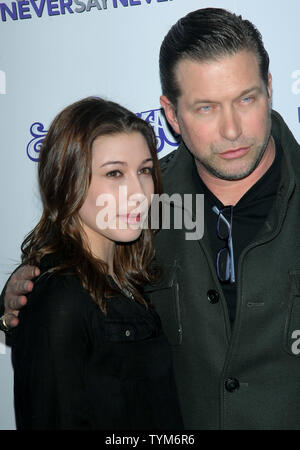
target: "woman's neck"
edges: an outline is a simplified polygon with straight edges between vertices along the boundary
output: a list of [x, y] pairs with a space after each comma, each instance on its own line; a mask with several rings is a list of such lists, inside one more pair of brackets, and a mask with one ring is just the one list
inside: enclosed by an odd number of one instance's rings
[[84, 237], [89, 249], [94, 257], [103, 261], [108, 265], [108, 270], [109, 274], [113, 275], [113, 266], [115, 247], [115, 242], [95, 231], [89, 227], [84, 224], [82, 224], [85, 236]]

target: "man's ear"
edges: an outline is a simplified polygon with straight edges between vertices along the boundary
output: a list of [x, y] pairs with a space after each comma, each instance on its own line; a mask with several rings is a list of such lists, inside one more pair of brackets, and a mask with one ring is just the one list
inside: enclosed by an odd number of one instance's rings
[[165, 115], [169, 123], [174, 130], [179, 136], [180, 132], [180, 129], [178, 123], [176, 114], [174, 106], [166, 96], [162, 95], [160, 98], [160, 103], [163, 109], [164, 109]]
[[272, 76], [270, 72], [268, 74], [268, 82], [267, 89], [269, 101], [272, 102]]

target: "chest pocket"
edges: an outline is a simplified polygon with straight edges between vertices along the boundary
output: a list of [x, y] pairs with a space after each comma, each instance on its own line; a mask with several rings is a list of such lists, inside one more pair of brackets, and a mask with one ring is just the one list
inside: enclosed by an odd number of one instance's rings
[[284, 346], [286, 351], [290, 354], [294, 356], [300, 357], [300, 271], [294, 271], [289, 273], [290, 277], [291, 286], [290, 295], [290, 300], [288, 310], [286, 323], [285, 327]]
[[155, 327], [151, 326], [148, 322], [144, 321], [128, 320], [121, 321], [115, 320], [106, 320], [104, 328], [104, 337], [105, 341], [110, 342], [132, 342], [141, 341], [153, 337], [157, 335], [157, 331]]
[[179, 346], [182, 342], [182, 336], [183, 332], [182, 327], [182, 315], [180, 297], [180, 292], [178, 279], [178, 275], [180, 268], [176, 260], [175, 260], [173, 265], [166, 266], [164, 269], [162, 280], [154, 286], [150, 287], [146, 287], [145, 291], [152, 304], [153, 304], [161, 320], [163, 330], [169, 342], [173, 346]]

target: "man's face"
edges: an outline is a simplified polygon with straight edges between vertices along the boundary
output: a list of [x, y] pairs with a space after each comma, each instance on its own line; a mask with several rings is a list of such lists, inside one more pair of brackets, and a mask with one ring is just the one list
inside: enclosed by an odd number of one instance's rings
[[216, 61], [198, 62], [189, 59], [180, 61], [175, 70], [181, 93], [179, 97], [176, 110], [166, 97], [161, 96], [161, 102], [170, 123], [176, 132], [181, 135], [185, 143], [195, 158], [199, 173], [204, 171], [218, 178], [229, 180], [241, 179], [247, 177], [259, 164], [269, 143], [271, 123], [271, 78], [270, 74], [267, 89], [260, 75], [257, 59], [254, 53], [247, 51], [240, 51], [234, 55], [223, 57]]

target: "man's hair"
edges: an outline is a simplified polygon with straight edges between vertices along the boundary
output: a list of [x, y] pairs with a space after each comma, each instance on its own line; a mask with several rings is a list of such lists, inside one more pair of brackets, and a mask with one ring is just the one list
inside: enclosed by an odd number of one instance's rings
[[268, 54], [264, 47], [261, 34], [257, 29], [250, 21], [241, 19], [242, 17], [223, 9], [215, 8], [205, 8], [191, 12], [174, 24], [165, 37], [162, 43], [160, 50], [159, 64], [160, 68], [160, 76], [163, 94], [167, 97], [176, 108], [178, 98], [181, 93], [176, 78], [176, 68], [179, 62], [183, 60], [192, 60], [198, 62], [216, 60], [225, 56], [233, 55], [240, 51], [245, 50], [250, 51], [256, 55], [261, 76], [267, 88], [268, 81], [269, 61]]

